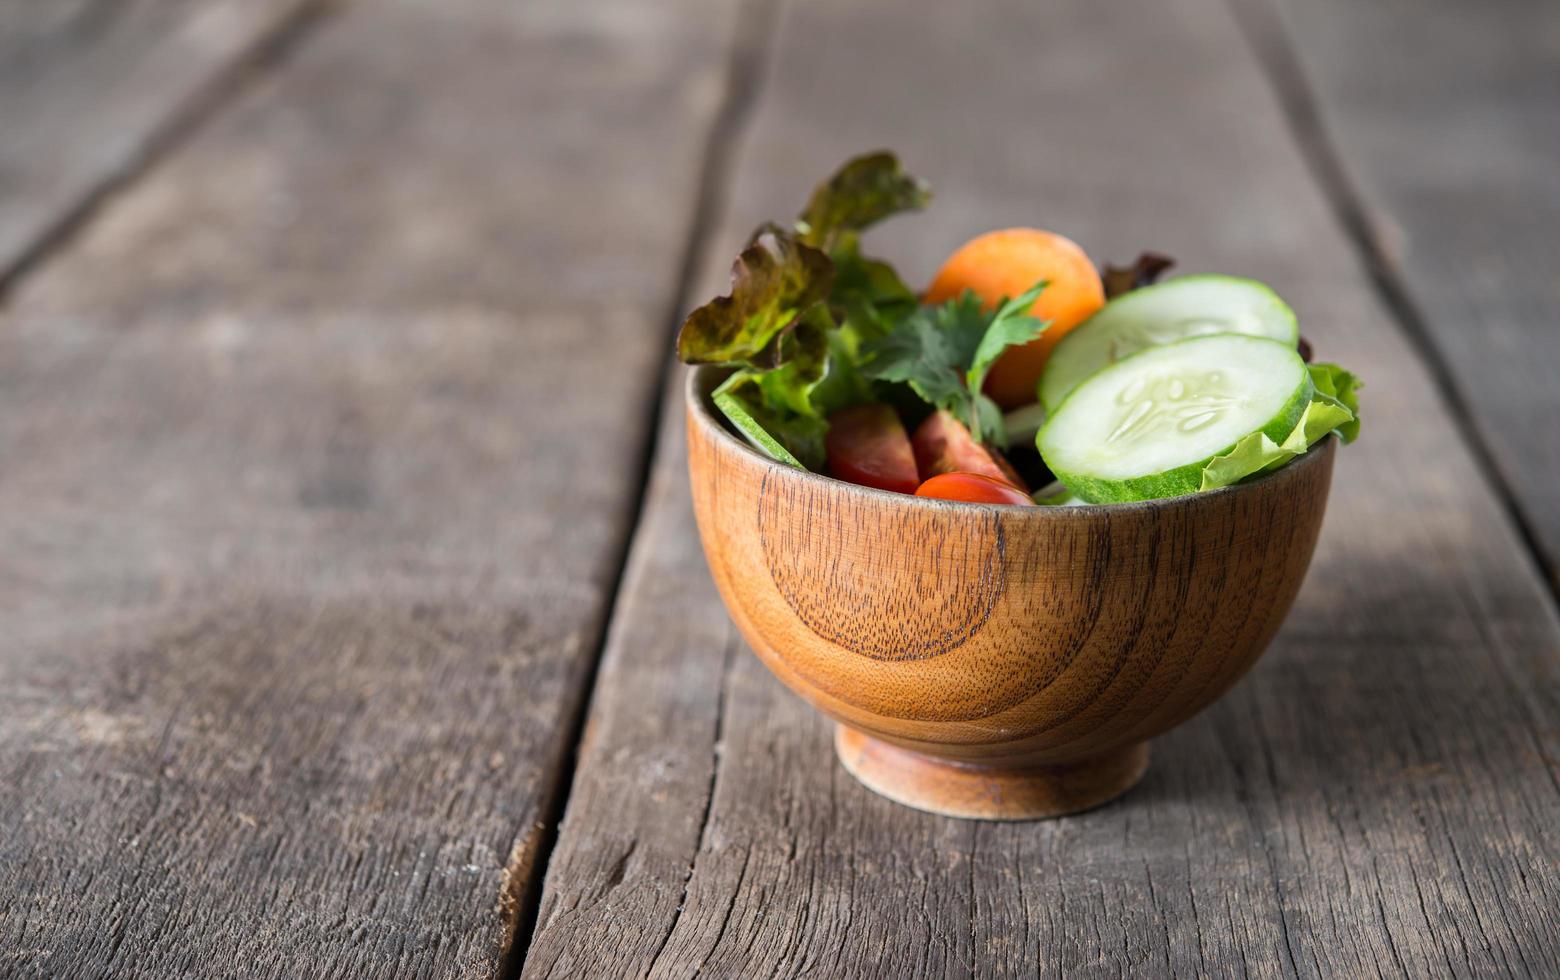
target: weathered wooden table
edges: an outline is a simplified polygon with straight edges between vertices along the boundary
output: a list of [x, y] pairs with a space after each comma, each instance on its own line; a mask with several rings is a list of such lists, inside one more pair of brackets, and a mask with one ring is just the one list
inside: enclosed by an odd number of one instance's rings
[[[1156, 4], [793, 0], [515, 3], [499, 0], [64, 0], [0, 13], [0, 828], [0, 976], [341, 976], [1560, 975], [1560, 435], [1560, 7], [1534, 2], [1363, 4], [1340, 0], [1172, 0]], [[1168, 249], [1188, 268], [1259, 275], [1292, 298], [1318, 347], [1367, 377], [1367, 437], [1341, 457], [1327, 529], [1298, 608], [1261, 665], [1214, 709], [1156, 743], [1150, 776], [1120, 804], [1083, 816], [1020, 826], [934, 819], [872, 797], [834, 765], [828, 727], [748, 656], [711, 590], [689, 513], [676, 389], [662, 380], [678, 312], [722, 289], [728, 257], [755, 220], [792, 212], [815, 178], [853, 151], [889, 145], [942, 191], [931, 212], [873, 242], [918, 277], [970, 233], [1017, 222], [1062, 229], [1102, 257]]]

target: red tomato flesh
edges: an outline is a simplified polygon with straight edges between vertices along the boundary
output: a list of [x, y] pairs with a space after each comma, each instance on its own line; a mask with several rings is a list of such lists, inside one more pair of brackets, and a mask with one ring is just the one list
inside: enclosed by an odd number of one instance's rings
[[825, 444], [829, 474], [836, 478], [860, 485], [914, 495], [920, 482], [915, 458], [907, 432], [892, 407], [880, 402], [850, 407], [831, 414]]
[[1023, 481], [1001, 456], [989, 450], [976, 441], [966, 426], [947, 410], [937, 410], [917, 428], [912, 441], [915, 461], [923, 481], [944, 473], [975, 473], [1008, 483], [1021, 491], [1025, 489]]
[[965, 502], [1016, 505], [1034, 505], [1030, 497], [1004, 481], [977, 473], [951, 472], [934, 476], [922, 483], [916, 491], [916, 495]]

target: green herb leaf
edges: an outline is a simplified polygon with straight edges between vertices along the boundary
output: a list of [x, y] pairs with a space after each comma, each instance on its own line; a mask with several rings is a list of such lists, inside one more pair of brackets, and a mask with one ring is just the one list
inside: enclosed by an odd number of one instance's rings
[[825, 253], [784, 235], [773, 235], [744, 249], [733, 266], [731, 294], [715, 299], [690, 313], [678, 335], [678, 356], [686, 363], [751, 364], [761, 359], [778, 334], [830, 293], [835, 269]]
[[868, 377], [885, 381], [907, 383], [927, 404], [953, 412], [978, 432], [975, 400], [966, 384], [965, 372], [991, 321], [973, 292], [967, 291], [959, 297], [938, 306], [920, 306], [893, 326], [887, 335], [866, 345], [863, 371]]
[[882, 381], [904, 382], [931, 407], [949, 410], [962, 420], [979, 440], [1005, 448], [1008, 442], [1000, 408], [980, 391], [987, 374], [998, 357], [1010, 347], [1032, 341], [1046, 329], [1049, 321], [1040, 321], [1026, 313], [1045, 286], [1042, 281], [1018, 297], [1002, 302], [994, 313], [985, 312], [978, 297], [970, 290], [941, 305], [917, 307], [892, 326], [884, 336], [865, 345], [863, 372]]
[[1015, 299], [1007, 300], [999, 307], [977, 346], [967, 373], [967, 384], [972, 392], [979, 392], [991, 367], [1002, 353], [1010, 347], [1026, 344], [1038, 337], [1049, 327], [1051, 321], [1043, 321], [1028, 315], [1029, 310], [1049, 282], [1042, 280]]
[[803, 243], [830, 250], [841, 233], [858, 231], [896, 213], [923, 208], [930, 201], [930, 191], [925, 183], [903, 171], [896, 156], [892, 152], [880, 151], [852, 158], [835, 175], [815, 189], [806, 208], [797, 220], [797, 231]]

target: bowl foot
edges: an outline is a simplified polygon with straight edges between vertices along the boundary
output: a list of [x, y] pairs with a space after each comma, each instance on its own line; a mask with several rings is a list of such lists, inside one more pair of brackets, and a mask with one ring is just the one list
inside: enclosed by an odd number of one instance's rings
[[1134, 786], [1146, 771], [1149, 755], [1147, 742], [1130, 745], [1090, 758], [1058, 765], [1018, 768], [952, 762], [904, 749], [841, 725], [836, 728], [835, 747], [842, 764], [856, 779], [878, 794], [912, 808], [958, 818], [992, 820], [1026, 820], [1054, 817], [1086, 810], [1108, 802]]

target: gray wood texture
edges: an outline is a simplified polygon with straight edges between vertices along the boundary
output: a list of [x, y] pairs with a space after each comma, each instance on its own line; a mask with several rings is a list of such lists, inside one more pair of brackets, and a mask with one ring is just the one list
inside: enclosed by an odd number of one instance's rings
[[248, 57], [320, 5], [312, 0], [52, 0], [9, 4], [0, 9], [0, 201], [0, 281], [73, 220], [103, 192], [136, 171], [156, 149], [196, 115]]
[[1365, 375], [1366, 435], [1341, 453], [1329, 517], [1309, 580], [1286, 627], [1250, 676], [1207, 713], [1157, 741], [1147, 779], [1121, 802], [1093, 813], [1035, 824], [982, 825], [917, 814], [870, 795], [834, 763], [828, 725], [766, 673], [736, 636], [707, 577], [687, 497], [678, 404], [667, 405], [655, 478], [605, 653], [563, 827], [550, 866], [525, 976], [1476, 976], [1560, 974], [1560, 731], [1560, 628], [1544, 582], [1451, 418], [1430, 373], [1380, 299], [1314, 179], [1232, 11], [1216, 0], [1140, 5], [1004, 2], [980, 5], [802, 0], [789, 5], [753, 127], [732, 164], [736, 182], [695, 299], [723, 291], [726, 262], [755, 221], [796, 211], [814, 180], [852, 151], [890, 145], [941, 191], [928, 213], [885, 226], [870, 243], [922, 282], [957, 243], [987, 228], [1032, 223], [1071, 234], [1097, 257], [1125, 260], [1144, 247], [1176, 254], [1182, 268], [1259, 275], [1292, 299], [1318, 352]]
[[385, 1], [349, 6], [297, 42], [288, 56], [18, 286], [0, 324], [0, 974], [9, 977], [484, 977], [501, 971], [532, 884], [635, 507], [656, 376], [664, 360], [706, 138], [721, 103], [732, 17], [724, 4], [686, 0], [658, 5]]
[[1426, 335], [1545, 561], [1553, 586], [1560, 590], [1560, 446], [1553, 422], [1560, 414], [1560, 169], [1560, 5], [1529, 0], [1469, 4], [1440, 0], [1409, 6], [1332, 0], [1243, 0], [1253, 25], [1281, 65], [1287, 49], [1303, 68], [1284, 79], [1296, 96], [1316, 104], [1363, 234], [1381, 263], [1389, 288], [1401, 294], [1407, 317]]

